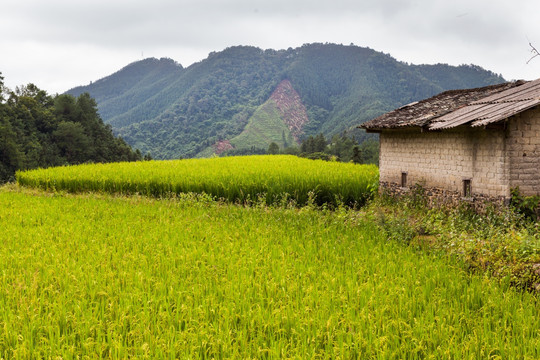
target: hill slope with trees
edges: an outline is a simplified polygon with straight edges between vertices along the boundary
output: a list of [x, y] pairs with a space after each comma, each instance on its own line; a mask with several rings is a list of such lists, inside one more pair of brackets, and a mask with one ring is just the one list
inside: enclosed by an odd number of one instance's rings
[[104, 124], [98, 113], [96, 102], [85, 92], [76, 98], [70, 95], [62, 95], [50, 96], [44, 91], [31, 84], [9, 91], [4, 88], [1, 73], [0, 75], [0, 183], [13, 179], [16, 170], [92, 162], [133, 161], [141, 159], [141, 152], [132, 150], [125, 141], [114, 136], [110, 125]]
[[[106, 122], [131, 145], [156, 158], [194, 157], [198, 154], [207, 154], [222, 144], [236, 148], [248, 147], [267, 148], [269, 139], [291, 138], [284, 128], [293, 131], [296, 143], [306, 138], [322, 133], [328, 138], [354, 128], [361, 123], [402, 105], [425, 98], [446, 90], [477, 87], [504, 82], [502, 77], [474, 65], [451, 66], [443, 64], [431, 65], [411, 65], [398, 61], [390, 56], [367, 48], [329, 44], [308, 44], [298, 48], [283, 50], [263, 50], [255, 47], [239, 46], [212, 53], [204, 60], [185, 68], [169, 59], [148, 59], [131, 64], [114, 74], [87, 86], [72, 89], [67, 93], [76, 96], [88, 91], [96, 100], [100, 113]], [[299, 129], [293, 129], [281, 111], [268, 101], [285, 79], [300, 99], [308, 117]], [[262, 119], [273, 126], [262, 126], [263, 132], [253, 136], [243, 136]], [[254, 138], [262, 139], [260, 144], [253, 146]], [[356, 132], [356, 138], [362, 140], [363, 134]], [[241, 138], [249, 139], [250, 143], [242, 144]]]

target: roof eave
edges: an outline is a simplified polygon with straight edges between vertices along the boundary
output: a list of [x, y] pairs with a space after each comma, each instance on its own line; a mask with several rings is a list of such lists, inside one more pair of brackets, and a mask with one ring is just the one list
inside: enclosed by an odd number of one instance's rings
[[[362, 128], [364, 129], [369, 133], [380, 133], [384, 131], [396, 132], [397, 131], [417, 130], [422, 132], [427, 131], [428, 131], [427, 127], [420, 126], [416, 125], [403, 125], [405, 126], [389, 127], [376, 127]], [[361, 128], [363, 127], [359, 126], [357, 127]]]

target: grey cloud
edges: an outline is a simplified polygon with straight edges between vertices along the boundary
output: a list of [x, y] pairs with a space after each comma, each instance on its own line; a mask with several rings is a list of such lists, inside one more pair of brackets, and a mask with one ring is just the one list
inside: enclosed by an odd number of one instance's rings
[[[211, 51], [218, 51], [228, 46], [244, 44], [268, 48], [288, 48], [311, 42], [354, 43], [388, 53], [403, 61], [421, 62], [476, 63], [511, 78], [536, 77], [540, 64], [523, 68], [519, 58], [528, 56], [527, 35], [533, 42], [540, 43], [540, 23], [531, 20], [531, 14], [539, 13], [540, 5], [537, 0], [521, 0], [519, 5], [501, 0], [332, 0], [55, 0], [5, 0], [0, 11], [0, 47], [11, 50], [0, 57], [0, 71], [6, 73], [9, 67], [24, 65], [26, 55], [34, 44], [39, 45], [41, 59], [51, 64], [65, 62], [65, 53], [70, 54], [70, 63], [85, 68], [103, 66], [102, 77], [115, 70], [101, 64], [112, 63], [131, 54], [139, 54], [143, 51], [150, 56], [169, 56], [185, 65], [203, 58]], [[87, 55], [74, 53], [82, 46], [101, 59], [100, 64], [90, 61]], [[25, 67], [31, 71], [39, 71], [35, 61]], [[63, 77], [59, 65], [57, 78]]]

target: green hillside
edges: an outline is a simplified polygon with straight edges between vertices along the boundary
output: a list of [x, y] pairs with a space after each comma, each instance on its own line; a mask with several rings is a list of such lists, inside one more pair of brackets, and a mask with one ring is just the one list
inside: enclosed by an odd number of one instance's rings
[[[67, 93], [77, 96], [85, 92], [90, 92], [98, 103], [101, 116], [109, 123], [116, 127], [131, 122], [124, 119], [134, 115], [144, 119], [157, 116], [169, 105], [170, 100], [162, 96], [156, 97], [155, 95], [161, 93], [173, 83], [184, 71], [182, 66], [169, 59], [146, 59], [129, 65], [112, 75], [97, 81], [88, 86], [74, 88]], [[144, 112], [139, 106], [144, 103]], [[93, 90], [88, 91], [89, 87]]]
[[231, 140], [231, 144], [238, 149], [243, 148], [258, 147], [262, 144], [268, 144], [272, 142], [277, 143], [281, 147], [285, 147], [287, 138], [290, 138], [290, 132], [280, 117], [279, 111], [273, 101], [269, 101], [260, 107], [251, 118], [245, 129], [242, 133]]
[[[404, 104], [431, 96], [444, 90], [475, 87], [504, 82], [502, 77], [476, 66], [466, 65], [456, 67], [442, 64], [432, 65], [411, 65], [398, 61], [390, 56], [367, 48], [329, 44], [308, 44], [298, 48], [276, 51], [244, 46], [232, 47], [209, 55], [207, 59], [185, 68], [169, 59], [149, 59], [131, 64], [111, 76], [68, 92], [74, 96], [87, 91], [96, 99], [103, 119], [130, 144], [145, 153], [149, 152], [156, 158], [190, 157], [211, 152], [212, 147], [225, 141], [237, 147], [268, 147], [268, 139], [277, 139], [279, 143], [285, 130], [293, 131], [297, 140], [323, 132], [328, 137], [354, 127], [361, 123]], [[266, 103], [283, 80], [287, 80], [298, 95], [308, 119], [297, 128], [287, 121], [283, 111], [273, 111]], [[259, 126], [275, 129], [269, 133], [257, 130]]]

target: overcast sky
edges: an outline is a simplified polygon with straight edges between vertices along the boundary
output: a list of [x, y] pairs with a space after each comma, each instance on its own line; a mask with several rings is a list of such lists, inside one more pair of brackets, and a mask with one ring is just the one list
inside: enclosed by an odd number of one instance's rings
[[314, 42], [326, 42], [367, 47], [389, 54], [398, 60], [416, 64], [448, 63], [452, 65], [475, 64], [502, 75], [508, 80], [540, 78], [540, 56], [526, 65], [531, 56], [529, 41], [540, 49], [540, 0], [532, 0], [273, 0], [2, 0], [0, 17], [0, 70], [9, 88], [31, 82], [50, 93], [63, 92], [75, 86], [84, 85], [111, 74], [130, 63], [148, 57], [170, 57], [186, 67], [207, 57], [208, 53], [237, 45], [253, 45], [261, 48], [284, 49]]

